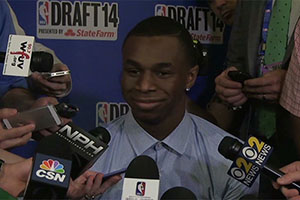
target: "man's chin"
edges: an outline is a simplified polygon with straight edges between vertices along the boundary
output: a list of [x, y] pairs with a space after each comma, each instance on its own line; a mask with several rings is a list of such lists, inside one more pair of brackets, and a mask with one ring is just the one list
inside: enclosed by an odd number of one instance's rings
[[147, 124], [153, 124], [153, 125], [157, 124], [161, 121], [159, 117], [158, 116], [151, 113], [144, 112], [142, 113], [134, 113], [133, 111], [133, 115], [136, 121]]

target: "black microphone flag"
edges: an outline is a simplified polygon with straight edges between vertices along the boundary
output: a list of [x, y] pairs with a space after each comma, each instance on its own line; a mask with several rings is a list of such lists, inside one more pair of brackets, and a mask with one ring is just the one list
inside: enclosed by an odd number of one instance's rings
[[[54, 61], [53, 56], [53, 55], [47, 52], [40, 51], [36, 51], [31, 53], [33, 54], [32, 55], [30, 63], [30, 69], [33, 73], [35, 71], [42, 72], [49, 72], [52, 70]], [[3, 63], [5, 59], [6, 53], [4, 52], [0, 52], [0, 63]]]
[[69, 145], [66, 141], [62, 140], [56, 135], [53, 135], [46, 137], [40, 141], [36, 150], [36, 153], [33, 159], [33, 166], [25, 192], [24, 199], [64, 199], [66, 195], [69, 185], [72, 163], [72, 151]]
[[[250, 136], [247, 141], [243, 144], [236, 139], [228, 136], [225, 136], [218, 146], [218, 152], [226, 158], [234, 161], [228, 172], [229, 175], [249, 187], [251, 187], [257, 176], [261, 172], [267, 176], [274, 181], [285, 174], [283, 172], [269, 165], [267, 161], [272, 152], [273, 149], [274, 148], [253, 136]], [[300, 184], [294, 182], [291, 184], [287, 187], [296, 188], [300, 193]]]
[[125, 179], [124, 179], [122, 195], [122, 200], [131, 199], [141, 200], [142, 199], [158, 199], [159, 191], [159, 173], [158, 168], [154, 160], [148, 156], [142, 155], [133, 159], [129, 165], [125, 174]]
[[[88, 132], [79, 127], [72, 122], [69, 122], [60, 128], [55, 134], [59, 136], [63, 140], [67, 141], [70, 145], [73, 151], [72, 158], [73, 162], [72, 171], [71, 175], [72, 179], [75, 179], [83, 173], [93, 165], [96, 161], [104, 152], [107, 148], [109, 146], [106, 144], [97, 137], [94, 136]], [[108, 131], [104, 131], [103, 128], [100, 133], [104, 138], [110, 138]]]

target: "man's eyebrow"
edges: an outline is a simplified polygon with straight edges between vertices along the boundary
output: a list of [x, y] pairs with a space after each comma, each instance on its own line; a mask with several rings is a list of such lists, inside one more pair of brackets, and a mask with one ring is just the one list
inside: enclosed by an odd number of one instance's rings
[[[160, 62], [162, 63], [157, 63], [153, 66], [156, 68], [161, 68], [159, 69], [166, 68], [170, 68], [172, 67], [172, 63], [168, 62]], [[142, 65], [137, 62], [131, 59], [128, 59], [124, 61], [123, 64], [124, 65], [128, 65], [136, 67], [142, 67], [140, 66]]]
[[162, 68], [171, 68], [172, 67], [172, 63], [166, 62], [161, 62], [163, 63], [159, 63], [155, 64], [155, 67]]
[[133, 60], [129, 59], [126, 60], [122, 63], [128, 65], [129, 65], [137, 67], [138, 67], [142, 66], [137, 62]]

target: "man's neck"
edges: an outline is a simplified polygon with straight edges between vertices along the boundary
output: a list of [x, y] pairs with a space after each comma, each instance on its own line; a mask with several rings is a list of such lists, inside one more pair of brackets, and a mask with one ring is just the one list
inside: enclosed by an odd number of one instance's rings
[[[164, 139], [172, 133], [180, 123], [183, 119], [185, 112], [185, 110], [183, 110], [179, 115], [178, 112], [176, 117], [169, 117], [164, 119], [158, 123], [149, 123], [141, 121], [140, 121], [136, 119], [137, 123], [149, 134], [153, 137], [160, 141]], [[172, 116], [171, 113], [170, 116]]]

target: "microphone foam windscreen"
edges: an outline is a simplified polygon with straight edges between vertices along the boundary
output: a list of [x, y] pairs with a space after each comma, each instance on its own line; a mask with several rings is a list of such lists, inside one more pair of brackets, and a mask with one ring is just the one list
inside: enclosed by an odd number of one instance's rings
[[36, 71], [41, 72], [50, 72], [52, 70], [53, 64], [53, 59], [54, 61], [52, 54], [51, 54], [47, 52], [37, 51], [32, 53], [32, 57], [31, 61], [30, 68], [32, 72]]
[[187, 200], [187, 199], [191, 200], [195, 200], [197, 199], [194, 193], [188, 189], [183, 187], [173, 187], [175, 188], [171, 188], [164, 193], [161, 198], [161, 200], [169, 200], [178, 199]]
[[103, 127], [99, 126], [89, 131], [89, 133], [93, 135], [94, 137], [98, 138], [103, 142], [106, 144], [108, 144], [111, 138], [110, 133]]
[[240, 149], [242, 145], [237, 139], [227, 136], [223, 138], [218, 147], [218, 149], [219, 153], [223, 155], [226, 158], [231, 160], [235, 160], [236, 156], [237, 156]]
[[159, 173], [157, 165], [155, 161], [151, 158], [148, 156], [142, 155], [133, 159], [129, 165], [125, 174], [125, 178], [132, 178], [151, 179], [159, 179]]

